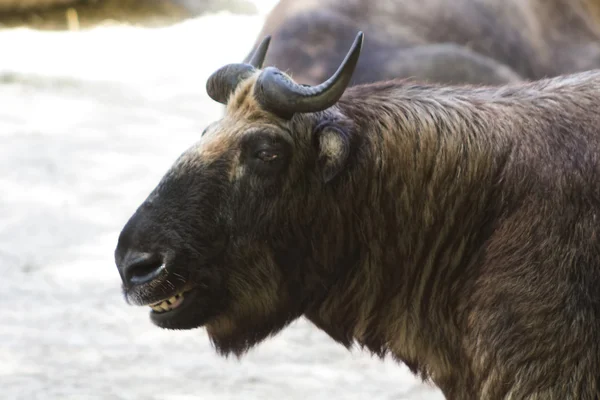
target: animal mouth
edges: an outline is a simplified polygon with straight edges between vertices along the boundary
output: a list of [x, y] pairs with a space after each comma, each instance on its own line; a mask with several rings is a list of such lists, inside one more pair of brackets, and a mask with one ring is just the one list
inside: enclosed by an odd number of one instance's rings
[[152, 303], [148, 305], [151, 309], [150, 316], [153, 321], [160, 324], [171, 320], [181, 314], [186, 314], [186, 309], [188, 309], [190, 305], [193, 306], [199, 291], [198, 287], [193, 289], [185, 290], [174, 295], [167, 299]]
[[149, 307], [156, 313], [160, 314], [172, 311], [178, 308], [184, 303], [185, 299], [185, 292], [181, 292], [176, 294], [168, 299], [160, 301], [155, 303], [149, 304]]

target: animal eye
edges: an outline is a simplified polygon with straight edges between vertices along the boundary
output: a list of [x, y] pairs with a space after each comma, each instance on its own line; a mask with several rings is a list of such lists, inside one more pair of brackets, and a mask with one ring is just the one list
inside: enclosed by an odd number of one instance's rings
[[276, 153], [271, 151], [266, 150], [262, 150], [257, 152], [256, 157], [265, 162], [270, 162], [275, 160], [280, 156]]

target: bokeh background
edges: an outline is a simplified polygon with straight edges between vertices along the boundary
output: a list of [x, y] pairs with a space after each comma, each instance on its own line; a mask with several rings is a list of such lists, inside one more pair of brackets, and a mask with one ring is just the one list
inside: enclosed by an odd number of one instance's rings
[[221, 65], [242, 60], [251, 47], [266, 15], [277, 0], [193, 0], [150, 4], [123, 0], [102, 2], [89, 1], [75, 8], [63, 7], [42, 12], [0, 13], [0, 299], [0, 399], [10, 400], [154, 399], [158, 400], [217, 399], [443, 399], [439, 391], [414, 379], [405, 367], [388, 360], [382, 361], [357, 348], [349, 353], [303, 319], [256, 348], [241, 360], [216, 356], [203, 329], [181, 332], [159, 330], [149, 321], [146, 310], [128, 306], [120, 295], [120, 280], [112, 257], [119, 231], [139, 203], [145, 198], [177, 156], [196, 141], [205, 126], [219, 117], [222, 107], [209, 99], [205, 91], [206, 77]]

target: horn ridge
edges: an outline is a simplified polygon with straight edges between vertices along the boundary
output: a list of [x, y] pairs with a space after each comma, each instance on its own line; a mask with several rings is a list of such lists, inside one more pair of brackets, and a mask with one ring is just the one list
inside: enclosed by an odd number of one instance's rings
[[216, 101], [223, 104], [227, 104], [229, 97], [235, 90], [240, 82], [250, 76], [255, 71], [254, 67], [248, 64], [229, 64], [217, 70], [208, 78], [206, 86], [206, 91], [211, 98]]

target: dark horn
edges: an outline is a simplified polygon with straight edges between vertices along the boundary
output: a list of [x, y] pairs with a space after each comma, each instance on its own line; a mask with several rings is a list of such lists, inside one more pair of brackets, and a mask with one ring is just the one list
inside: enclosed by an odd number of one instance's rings
[[220, 68], [212, 74], [207, 80], [206, 89], [209, 96], [214, 100], [223, 104], [227, 104], [229, 97], [235, 90], [240, 82], [250, 76], [258, 69], [262, 68], [270, 42], [272, 36], [268, 36], [261, 41], [248, 63], [244, 63], [230, 64]]
[[273, 67], [266, 67], [258, 78], [255, 88], [255, 95], [260, 104], [267, 110], [287, 119], [291, 118], [294, 113], [304, 113], [320, 111], [328, 108], [337, 102], [347, 88], [358, 61], [362, 46], [364, 34], [359, 31], [352, 46], [337, 71], [326, 81], [316, 86], [307, 86], [298, 84], [287, 77], [279, 70]]
[[248, 63], [257, 69], [261, 69], [264, 62], [269, 45], [271, 40], [271, 35], [267, 35], [261, 42], [254, 53], [252, 57]]
[[230, 96], [235, 90], [240, 82], [250, 76], [255, 70], [255, 68], [248, 64], [229, 64], [215, 71], [208, 79], [206, 86], [207, 93], [213, 100], [226, 105]]

